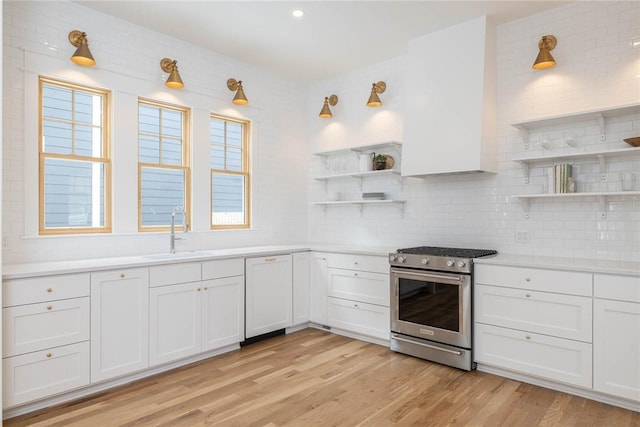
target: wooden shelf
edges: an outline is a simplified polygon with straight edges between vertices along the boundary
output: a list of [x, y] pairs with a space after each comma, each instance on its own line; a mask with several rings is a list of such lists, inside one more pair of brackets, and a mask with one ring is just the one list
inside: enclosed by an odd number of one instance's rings
[[317, 152], [313, 155], [324, 157], [348, 152], [362, 153], [367, 151], [371, 151], [387, 147], [398, 149], [402, 146], [402, 143], [398, 141], [386, 141], [359, 146], [355, 146], [336, 149]]

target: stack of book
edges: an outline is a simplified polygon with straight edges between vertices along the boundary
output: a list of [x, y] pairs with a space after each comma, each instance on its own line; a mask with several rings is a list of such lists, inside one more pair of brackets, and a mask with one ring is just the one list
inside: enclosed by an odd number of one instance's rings
[[549, 168], [548, 177], [548, 193], [567, 193], [575, 191], [570, 185], [572, 180], [568, 179], [572, 177], [572, 164], [559, 164]]

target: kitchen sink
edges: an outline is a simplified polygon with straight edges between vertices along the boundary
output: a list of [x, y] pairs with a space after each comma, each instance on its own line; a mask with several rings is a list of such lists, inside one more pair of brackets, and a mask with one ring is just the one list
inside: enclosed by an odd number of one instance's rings
[[192, 251], [188, 252], [167, 253], [148, 255], [144, 255], [143, 258], [154, 260], [163, 260], [180, 259], [191, 258], [206, 257], [212, 253], [208, 251]]

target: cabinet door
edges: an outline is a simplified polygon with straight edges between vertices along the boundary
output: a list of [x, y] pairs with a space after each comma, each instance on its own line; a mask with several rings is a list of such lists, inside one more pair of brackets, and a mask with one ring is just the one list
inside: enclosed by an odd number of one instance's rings
[[594, 299], [594, 390], [633, 400], [640, 401], [640, 304], [624, 302]]
[[328, 325], [328, 289], [329, 283], [327, 255], [324, 253], [313, 253], [311, 279], [311, 292], [310, 311], [311, 321], [321, 325]]
[[587, 342], [592, 342], [592, 298], [586, 297], [557, 294], [528, 290], [514, 289], [481, 285], [476, 285], [474, 289], [474, 315], [477, 322], [515, 329], [525, 330], [537, 333]]
[[309, 322], [310, 316], [311, 262], [311, 252], [301, 252], [293, 254], [293, 325], [303, 324]]
[[3, 359], [3, 404], [5, 408], [14, 406], [84, 386], [89, 385], [89, 342], [84, 342], [26, 354], [9, 358]]
[[144, 369], [148, 367], [148, 329], [149, 297], [148, 290], [149, 280], [148, 269], [140, 268], [95, 273], [91, 274], [91, 373], [92, 382], [100, 381]]
[[201, 282], [155, 287], [149, 289], [150, 296], [149, 357], [150, 366], [153, 366], [172, 361], [198, 353], [201, 349]]
[[45, 349], [89, 340], [89, 297], [18, 306], [3, 309], [3, 358]]
[[389, 308], [375, 305], [329, 297], [328, 300], [328, 317], [329, 326], [342, 329], [346, 331], [362, 334], [382, 339], [389, 340], [390, 326], [390, 313]]
[[346, 299], [354, 301], [360, 301], [389, 307], [390, 303], [390, 279], [388, 274], [375, 273], [352, 270], [346, 270], [329, 268], [329, 284], [328, 295], [334, 297]]
[[206, 281], [202, 282], [202, 352], [241, 342], [244, 338], [244, 276], [231, 277]]
[[475, 358], [477, 362], [532, 375], [572, 385], [588, 388], [592, 388], [592, 348], [591, 344], [522, 331], [476, 323], [475, 328]]
[[246, 326], [245, 337], [249, 338], [288, 327], [292, 326], [292, 258], [290, 254], [259, 258], [246, 258]]

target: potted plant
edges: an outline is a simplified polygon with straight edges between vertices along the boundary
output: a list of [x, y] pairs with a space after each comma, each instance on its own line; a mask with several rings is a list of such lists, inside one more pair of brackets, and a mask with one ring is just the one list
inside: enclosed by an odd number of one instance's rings
[[387, 156], [383, 154], [377, 154], [374, 158], [374, 169], [377, 170], [384, 170], [386, 167], [387, 160]]

